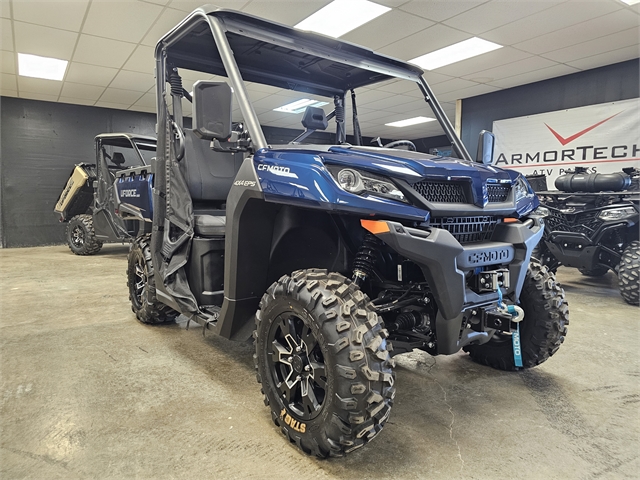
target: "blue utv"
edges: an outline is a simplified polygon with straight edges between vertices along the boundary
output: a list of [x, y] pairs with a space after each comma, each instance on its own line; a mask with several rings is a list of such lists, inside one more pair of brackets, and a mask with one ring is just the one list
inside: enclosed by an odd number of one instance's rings
[[[481, 134], [477, 162], [472, 161], [418, 67], [343, 41], [295, 29], [241, 13], [205, 6], [194, 11], [159, 41], [155, 50], [158, 148], [154, 171], [152, 219], [144, 215], [151, 206], [131, 205], [120, 195], [122, 214], [148, 224], [130, 250], [127, 276], [132, 307], [139, 321], [154, 324], [173, 320], [180, 314], [223, 337], [243, 341], [254, 338], [256, 375], [273, 419], [285, 436], [307, 454], [323, 457], [343, 455], [366, 444], [378, 434], [389, 417], [395, 394], [393, 355], [420, 349], [432, 355], [453, 354], [463, 349], [476, 361], [505, 371], [536, 366], [557, 352], [567, 333], [568, 311], [563, 291], [547, 268], [529, 260], [544, 231], [536, 195], [522, 175], [491, 166], [492, 136]], [[399, 82], [414, 88], [450, 140], [457, 159], [418, 153], [409, 139], [382, 146], [363, 146], [362, 133], [371, 123], [358, 121], [356, 97], [383, 83], [397, 87]], [[304, 132], [288, 143], [268, 142], [259, 120], [281, 115], [272, 109], [296, 99]], [[201, 77], [188, 92], [181, 79]], [[347, 144], [347, 122], [354, 132]], [[350, 102], [352, 115], [345, 115]]]

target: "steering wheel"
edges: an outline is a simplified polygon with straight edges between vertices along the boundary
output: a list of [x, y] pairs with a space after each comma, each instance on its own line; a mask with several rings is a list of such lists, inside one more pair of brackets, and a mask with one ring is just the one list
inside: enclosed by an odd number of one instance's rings
[[416, 147], [414, 143], [408, 140], [397, 140], [384, 145], [384, 148], [396, 148], [401, 146], [405, 146], [409, 147], [409, 151], [417, 151]]

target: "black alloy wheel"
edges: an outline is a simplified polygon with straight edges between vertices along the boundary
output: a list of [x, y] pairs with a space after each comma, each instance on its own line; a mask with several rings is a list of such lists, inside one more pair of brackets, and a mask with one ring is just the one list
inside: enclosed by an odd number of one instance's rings
[[322, 409], [326, 396], [327, 379], [324, 360], [319, 344], [310, 327], [292, 312], [284, 312], [274, 321], [269, 332], [269, 342], [272, 346], [272, 350], [268, 355], [268, 362], [276, 387], [288, 408], [303, 420], [310, 420], [316, 417]]
[[71, 232], [71, 239], [70, 237], [71, 242], [75, 247], [79, 249], [83, 247], [85, 239], [85, 234], [84, 230], [80, 225], [76, 225]]
[[152, 258], [150, 247], [150, 234], [135, 238], [132, 242], [128, 256], [127, 273], [127, 284], [132, 310], [140, 322], [147, 324], [157, 324], [173, 322], [179, 313], [159, 301], [156, 295], [155, 281]]

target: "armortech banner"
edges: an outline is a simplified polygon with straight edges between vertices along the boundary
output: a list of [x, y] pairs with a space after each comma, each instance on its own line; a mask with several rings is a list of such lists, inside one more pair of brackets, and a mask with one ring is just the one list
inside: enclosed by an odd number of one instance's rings
[[589, 173], [605, 173], [618, 172], [625, 167], [640, 167], [640, 99], [632, 99], [497, 121], [493, 122], [493, 132], [496, 138], [494, 157], [494, 165], [509, 169], [515, 169], [524, 175], [535, 174], [547, 174], [547, 185], [552, 190], [556, 177], [577, 166], [587, 167]]

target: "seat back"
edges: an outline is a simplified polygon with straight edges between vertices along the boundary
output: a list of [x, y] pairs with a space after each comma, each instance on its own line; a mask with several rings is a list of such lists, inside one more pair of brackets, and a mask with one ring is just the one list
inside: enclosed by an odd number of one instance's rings
[[188, 186], [191, 197], [194, 202], [225, 202], [233, 182], [243, 160], [243, 153], [216, 152], [211, 150], [209, 141], [198, 138], [192, 130], [185, 129], [185, 152], [184, 157], [180, 163], [180, 167]]

